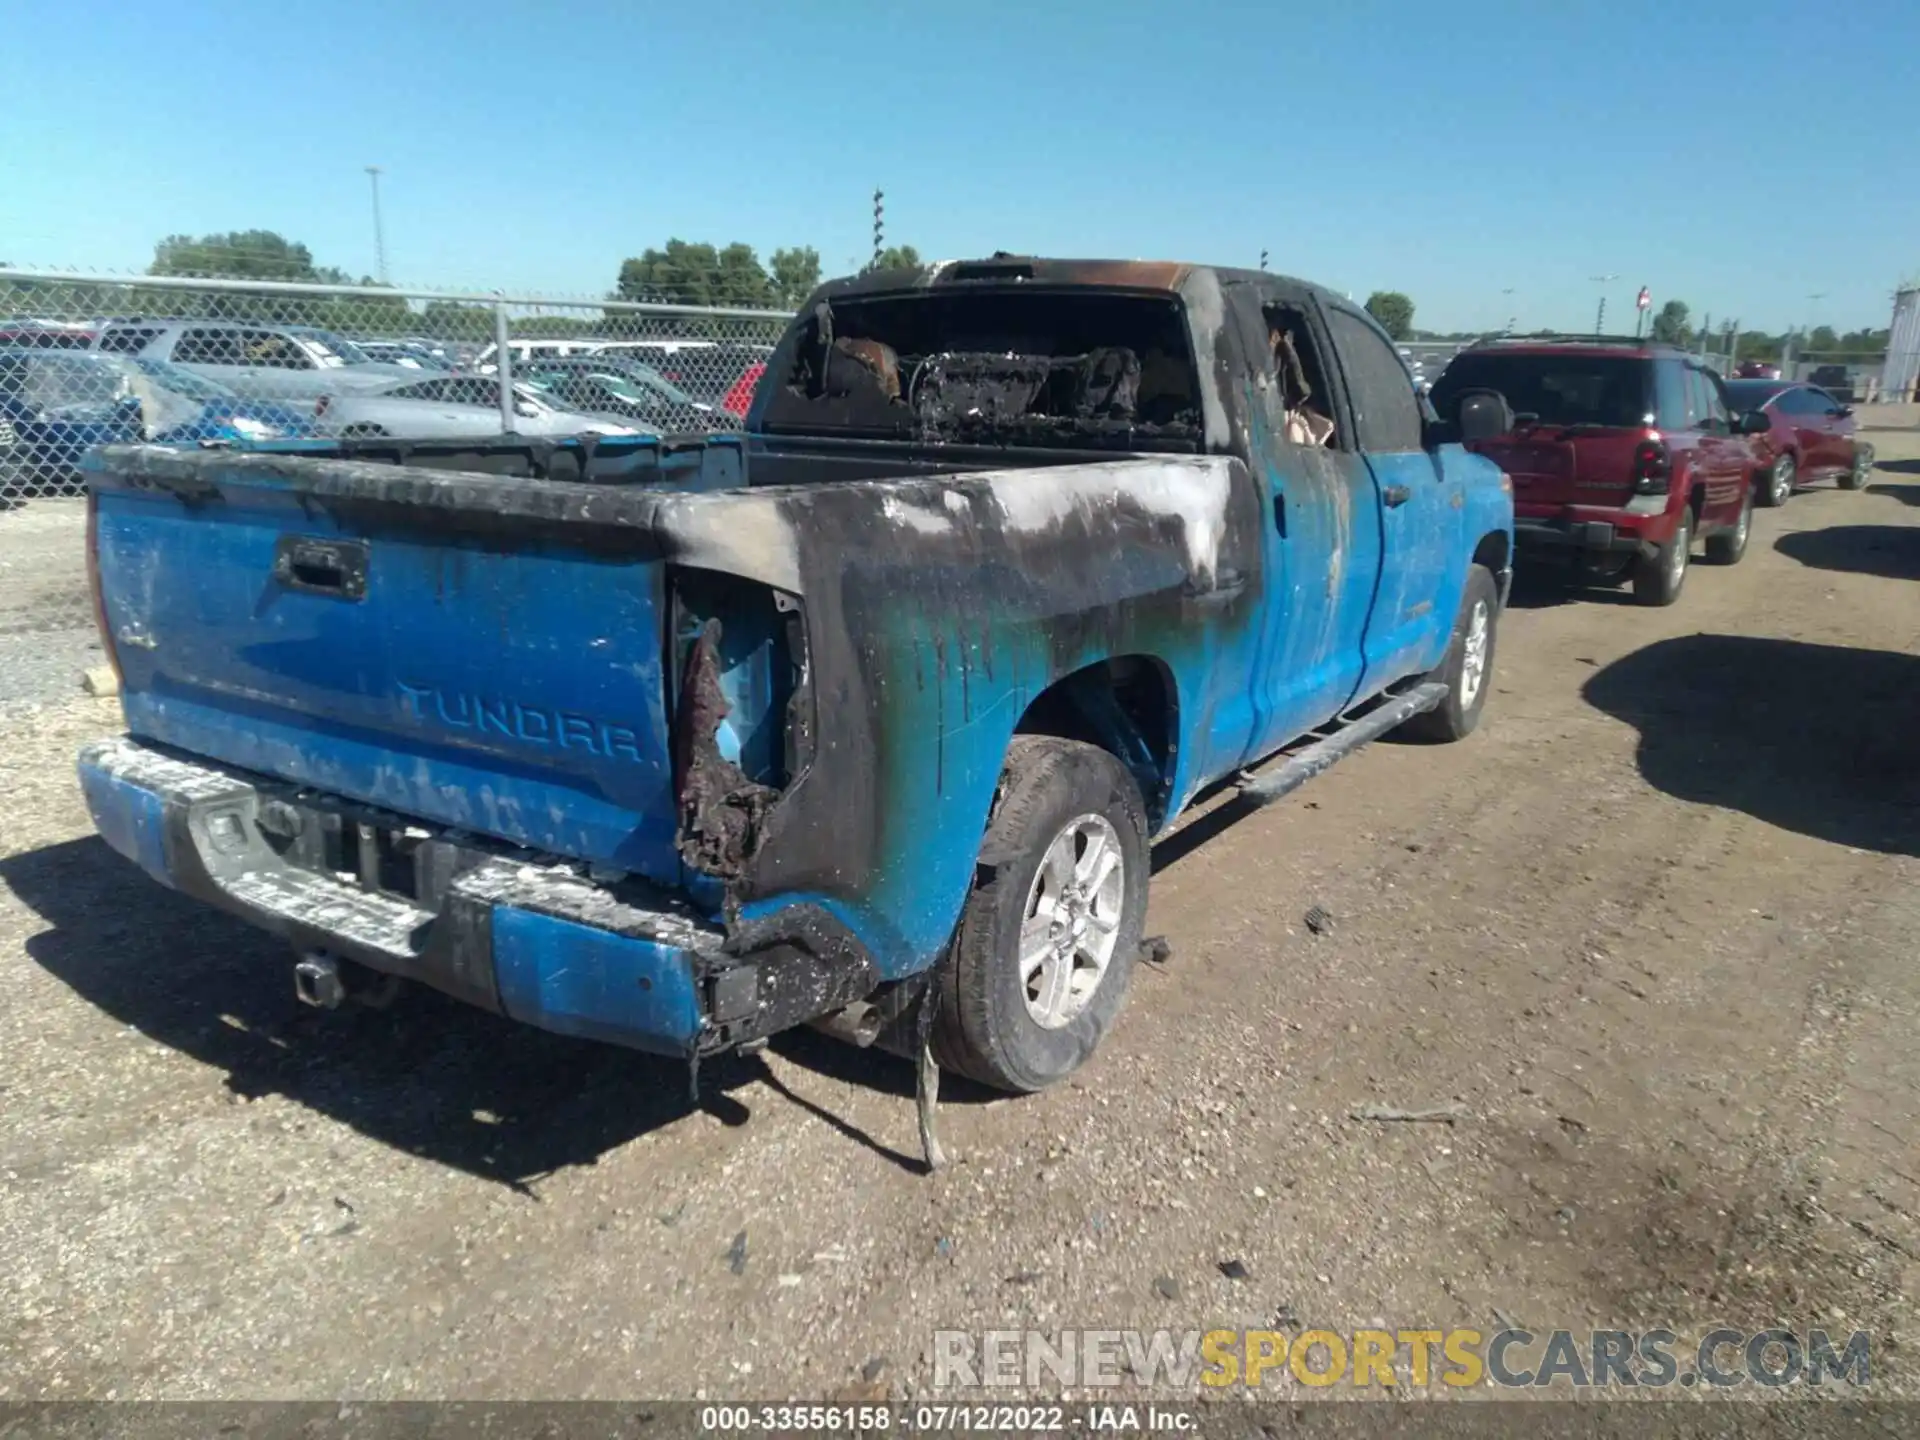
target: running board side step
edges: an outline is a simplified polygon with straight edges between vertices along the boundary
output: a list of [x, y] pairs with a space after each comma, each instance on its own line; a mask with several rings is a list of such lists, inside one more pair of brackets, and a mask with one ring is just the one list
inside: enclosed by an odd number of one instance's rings
[[1273, 772], [1242, 784], [1238, 793], [1243, 800], [1256, 808], [1276, 801], [1322, 773], [1356, 749], [1386, 733], [1416, 715], [1436, 709], [1446, 700], [1450, 689], [1444, 682], [1428, 682], [1389, 700], [1328, 737], [1290, 756]]

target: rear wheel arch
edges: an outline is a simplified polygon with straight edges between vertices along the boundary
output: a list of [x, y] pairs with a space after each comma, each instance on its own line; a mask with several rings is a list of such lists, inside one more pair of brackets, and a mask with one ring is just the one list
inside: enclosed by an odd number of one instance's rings
[[1030, 703], [1015, 727], [1015, 735], [1048, 735], [1094, 745], [1114, 756], [1132, 775], [1145, 803], [1150, 832], [1157, 829], [1166, 817], [1179, 750], [1179, 701], [1177, 684], [1168, 666], [1155, 655], [1127, 654], [1092, 663], [1055, 680]]

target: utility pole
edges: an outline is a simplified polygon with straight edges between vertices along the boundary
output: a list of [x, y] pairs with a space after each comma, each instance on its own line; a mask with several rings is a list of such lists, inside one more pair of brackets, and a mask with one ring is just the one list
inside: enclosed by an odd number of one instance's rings
[[1606, 304], [1606, 295], [1604, 287], [1620, 277], [1616, 274], [1606, 274], [1589, 277], [1593, 282], [1603, 287], [1600, 295], [1596, 317], [1595, 335], [1604, 334], [1604, 319]]
[[380, 202], [379, 183], [382, 167], [375, 165], [364, 166], [370, 180], [372, 211], [376, 252], [376, 274], [382, 285], [388, 282], [388, 274]]
[[883, 248], [883, 191], [877, 186], [873, 196], [873, 251], [872, 268], [879, 269]]
[[1503, 296], [1508, 302], [1509, 314], [1504, 333], [1511, 336], [1515, 328], [1517, 317], [1513, 312], [1511, 298], [1514, 293], [1514, 287], [1504, 287], [1501, 292]]
[[[1810, 303], [1809, 313], [1812, 313], [1812, 307], [1817, 305], [1830, 292], [1813, 292], [1807, 297]], [[1803, 344], [1795, 346], [1795, 359], [1803, 358], [1805, 353]], [[1801, 326], [1801, 338], [1803, 342], [1810, 334], [1810, 324]], [[1793, 378], [1786, 372], [1783, 368], [1783, 378]]]

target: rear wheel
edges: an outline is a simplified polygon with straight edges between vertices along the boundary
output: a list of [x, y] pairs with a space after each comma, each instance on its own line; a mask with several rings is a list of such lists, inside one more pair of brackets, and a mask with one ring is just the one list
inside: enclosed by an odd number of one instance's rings
[[1739, 515], [1733, 527], [1708, 537], [1705, 544], [1706, 557], [1713, 563], [1727, 566], [1738, 563], [1747, 550], [1750, 534], [1754, 501], [1754, 488], [1751, 481], [1745, 490]]
[[1110, 754], [1092, 745], [1045, 736], [1016, 736], [1010, 747], [971, 892], [940, 975], [933, 1048], [940, 1067], [1015, 1093], [1037, 1091], [1073, 1072], [1091, 1056], [1123, 1004], [1144, 926], [1149, 870], [1144, 806], [1130, 774]]
[[1873, 467], [1873, 455], [1871, 447], [1855, 442], [1853, 459], [1848, 470], [1839, 477], [1839, 487], [1849, 490], [1859, 490], [1865, 487]]
[[1791, 454], [1783, 453], [1776, 460], [1765, 477], [1760, 503], [1771, 508], [1783, 505], [1791, 495], [1796, 481], [1796, 462]]
[[1410, 718], [1398, 730], [1409, 738], [1443, 743], [1460, 740], [1476, 729], [1490, 687], [1499, 609], [1498, 590], [1491, 573], [1484, 566], [1472, 565], [1449, 647], [1440, 666], [1424, 678], [1448, 684], [1448, 695], [1439, 707]]
[[1632, 584], [1637, 603], [1652, 606], [1666, 606], [1675, 603], [1683, 589], [1689, 565], [1694, 527], [1693, 513], [1690, 507], [1683, 511], [1672, 538], [1649, 556], [1642, 556], [1635, 569]]

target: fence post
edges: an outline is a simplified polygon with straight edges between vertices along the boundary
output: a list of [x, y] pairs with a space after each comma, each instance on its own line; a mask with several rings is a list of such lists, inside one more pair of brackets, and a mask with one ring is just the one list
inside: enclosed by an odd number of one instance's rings
[[501, 292], [497, 292], [494, 306], [496, 365], [502, 435], [514, 432], [516, 414], [510, 348], [510, 328], [505, 299]]

